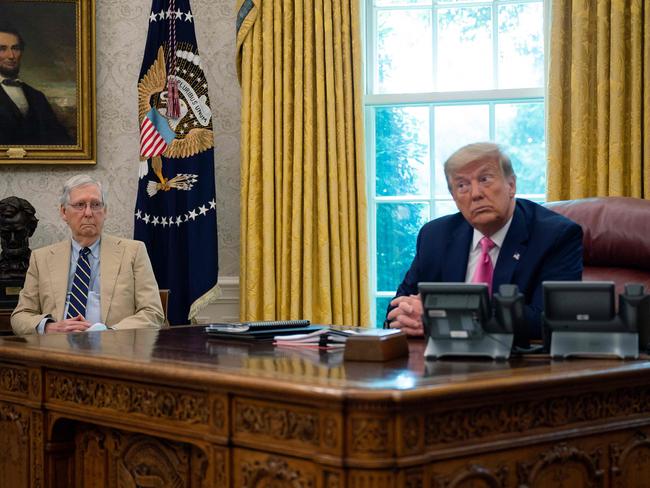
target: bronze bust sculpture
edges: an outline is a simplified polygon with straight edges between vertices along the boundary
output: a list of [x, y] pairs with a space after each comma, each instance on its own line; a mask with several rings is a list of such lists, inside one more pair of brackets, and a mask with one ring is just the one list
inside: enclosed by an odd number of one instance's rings
[[0, 200], [0, 244], [2, 248], [0, 255], [0, 280], [18, 280], [23, 281], [28, 268], [31, 251], [29, 247], [29, 239], [34, 233], [37, 226], [38, 220], [35, 216], [35, 209], [27, 200], [13, 196]]

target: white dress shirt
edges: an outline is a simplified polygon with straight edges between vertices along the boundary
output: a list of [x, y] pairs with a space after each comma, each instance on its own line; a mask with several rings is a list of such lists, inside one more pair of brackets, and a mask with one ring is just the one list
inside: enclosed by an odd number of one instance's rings
[[8, 78], [0, 75], [0, 87], [6, 92], [9, 97], [18, 108], [24, 117], [28, 113], [29, 105], [24, 93], [22, 86], [11, 86], [2, 84], [3, 79], [4, 80]]

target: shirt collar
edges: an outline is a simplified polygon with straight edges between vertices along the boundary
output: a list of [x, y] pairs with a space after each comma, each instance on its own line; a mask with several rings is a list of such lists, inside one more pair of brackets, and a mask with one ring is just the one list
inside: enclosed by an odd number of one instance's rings
[[[95, 259], [99, 259], [99, 251], [100, 247], [101, 235], [100, 238], [95, 241], [89, 248], [90, 249], [90, 253]], [[79, 243], [72, 238], [72, 246], [74, 250], [77, 254], [81, 251], [82, 247]]]
[[[503, 227], [489, 237], [495, 244], [497, 249], [501, 248], [513, 219], [514, 213], [513, 214]], [[474, 228], [473, 233], [473, 237], [471, 250], [475, 250], [480, 244], [480, 240], [485, 236], [481, 232]]]

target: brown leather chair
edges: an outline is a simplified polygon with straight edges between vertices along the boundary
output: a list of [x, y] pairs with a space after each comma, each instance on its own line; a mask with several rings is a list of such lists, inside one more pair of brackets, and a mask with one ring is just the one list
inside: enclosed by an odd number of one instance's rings
[[617, 294], [622, 292], [626, 283], [643, 283], [647, 292], [650, 292], [650, 200], [624, 197], [599, 197], [546, 203], [548, 208], [569, 218], [580, 225], [583, 230], [584, 264], [583, 281], [615, 281]]

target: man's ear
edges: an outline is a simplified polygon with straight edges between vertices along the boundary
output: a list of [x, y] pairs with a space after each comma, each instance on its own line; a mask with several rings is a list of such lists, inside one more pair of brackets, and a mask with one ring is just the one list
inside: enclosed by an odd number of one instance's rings
[[67, 223], [67, 217], [64, 205], [61, 205], [59, 211], [60, 209], [60, 214], [63, 221]]
[[507, 178], [507, 180], [509, 188], [509, 194], [510, 198], [514, 198], [516, 194], [516, 175], [513, 174], [513, 175]]

